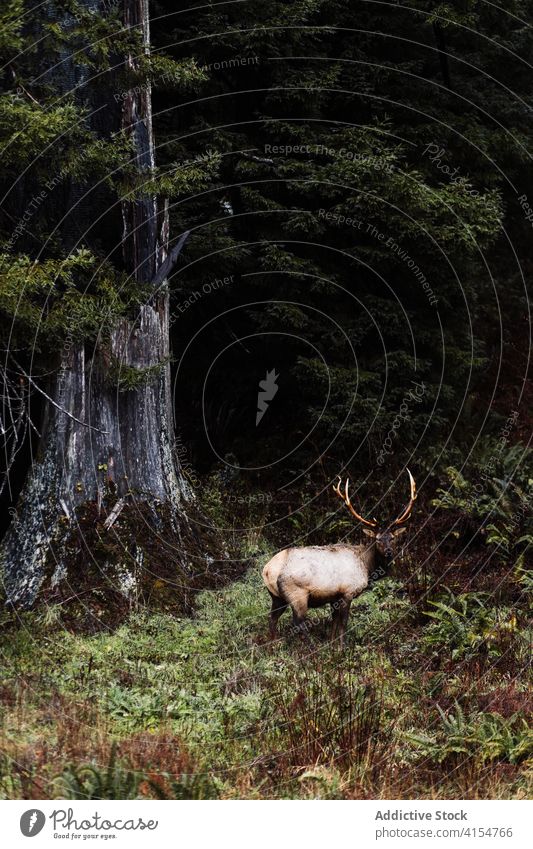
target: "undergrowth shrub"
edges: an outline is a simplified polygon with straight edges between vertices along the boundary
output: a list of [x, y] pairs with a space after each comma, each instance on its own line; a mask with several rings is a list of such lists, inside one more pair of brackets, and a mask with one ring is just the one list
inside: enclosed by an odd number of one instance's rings
[[422, 647], [449, 652], [452, 660], [470, 659], [483, 650], [491, 657], [500, 656], [518, 637], [516, 615], [512, 609], [489, 607], [489, 593], [465, 593], [455, 596], [449, 590], [446, 600], [429, 601], [430, 609], [425, 610], [425, 615], [433, 621], [426, 627], [421, 638]]
[[390, 724], [385, 721], [382, 692], [372, 684], [361, 684], [351, 672], [332, 666], [318, 669], [305, 666], [288, 676], [274, 698], [274, 714], [281, 719], [275, 730], [275, 738], [278, 748], [282, 745], [284, 762], [294, 767], [313, 765], [331, 765], [346, 770], [354, 770], [369, 779], [376, 778], [386, 757], [386, 752], [390, 743]]
[[533, 504], [533, 480], [530, 476], [532, 451], [520, 444], [503, 449], [499, 443], [489, 440], [479, 446], [477, 459], [466, 473], [452, 466], [445, 470], [447, 484], [438, 488], [432, 505], [446, 511], [453, 511], [469, 523], [474, 535], [479, 529], [478, 539], [483, 539], [496, 559], [522, 566], [533, 543], [533, 520], [531, 508]]
[[469, 717], [465, 715], [460, 705], [456, 702], [454, 710], [446, 714], [438, 707], [440, 722], [437, 730], [433, 735], [419, 734], [409, 735], [419, 750], [420, 754], [437, 764], [446, 764], [452, 768], [467, 759], [472, 759], [479, 764], [498, 762], [517, 764], [527, 760], [533, 756], [533, 732], [524, 714], [517, 713], [507, 719], [496, 713], [479, 713]]
[[162, 799], [197, 800], [219, 798], [218, 788], [207, 772], [180, 772], [176, 774], [160, 770], [164, 763], [153, 764], [151, 768], [147, 766], [142, 769], [132, 767], [130, 763], [119, 758], [119, 746], [115, 742], [112, 746], [107, 766], [103, 767], [92, 764], [75, 765], [70, 763], [54, 780], [56, 798], [76, 800], [134, 799], [148, 797]]
[[72, 800], [136, 799], [138, 795], [142, 775], [125, 767], [117, 761], [117, 745], [113, 744], [107, 766], [103, 768], [93, 764], [75, 765], [70, 763], [54, 781], [57, 797]]
[[42, 793], [36, 792], [38, 784], [38, 765], [33, 761], [29, 761], [26, 759], [16, 759], [12, 757], [7, 753], [2, 752], [0, 755], [0, 799], [27, 799], [40, 798]]

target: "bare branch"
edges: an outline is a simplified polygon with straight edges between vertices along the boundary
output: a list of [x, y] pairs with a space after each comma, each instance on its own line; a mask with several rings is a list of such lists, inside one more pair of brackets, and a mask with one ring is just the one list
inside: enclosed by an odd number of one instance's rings
[[190, 234], [190, 231], [186, 231], [181, 236], [176, 245], [172, 249], [166, 259], [165, 259], [156, 273], [152, 281], [152, 285], [156, 286], [164, 282], [164, 280], [168, 278], [175, 266], [186, 241]]
[[105, 530], [109, 530], [112, 526], [122, 511], [125, 505], [125, 501], [122, 497], [115, 505], [113, 509], [109, 514], [104, 522], [103, 526]]
[[74, 421], [83, 426], [91, 430], [107, 435], [110, 432], [102, 430], [79, 419], [62, 407], [49, 396], [17, 363], [17, 366], [23, 375], [35, 389], [47, 399], [54, 407]]
[[245, 152], [241, 152], [241, 157], [247, 159], [251, 161], [272, 165], [274, 164], [274, 160], [269, 158], [262, 157], [252, 154]]

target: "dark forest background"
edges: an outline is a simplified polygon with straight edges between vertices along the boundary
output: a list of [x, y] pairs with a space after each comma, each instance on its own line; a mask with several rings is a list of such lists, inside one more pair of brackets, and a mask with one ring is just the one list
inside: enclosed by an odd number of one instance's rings
[[[528, 429], [523, 381], [529, 356], [529, 317], [526, 291], [531, 226], [517, 197], [531, 194], [527, 146], [532, 121], [527, 63], [531, 44], [527, 2], [504, 11], [483, 3], [385, 5], [324, 2], [218, 4], [191, 12], [159, 1], [152, 6], [153, 103], [158, 189], [170, 197], [171, 234], [192, 231], [171, 281], [172, 346], [177, 427], [195, 469], [206, 474], [230, 455], [245, 487], [266, 489], [323, 481], [348, 464], [356, 476], [371, 473], [376, 488], [410, 461], [423, 474], [473, 461], [517, 407], [521, 417], [513, 441]], [[117, 228], [112, 209], [87, 231], [88, 209], [78, 215], [76, 245], [106, 260], [109, 279], [97, 285], [79, 257], [74, 274], [46, 294], [45, 315], [43, 288], [63, 255], [50, 218], [67, 182], [80, 173], [86, 181], [111, 178], [122, 192], [128, 176], [118, 169], [121, 143], [107, 140], [81, 156], [77, 146], [87, 131], [82, 122], [64, 131], [77, 106], [67, 98], [32, 127], [31, 137], [12, 147], [3, 164], [7, 197], [1, 226], [12, 256], [38, 256], [46, 277], [19, 298], [12, 261], [4, 259], [4, 338], [30, 366], [24, 342], [39, 346], [31, 367], [48, 371], [47, 356], [69, 332], [88, 338], [101, 330], [116, 286], [124, 310], [134, 295], [120, 290]], [[49, 21], [45, 40], [5, 69], [6, 93], [65, 47]], [[5, 140], [42, 103], [45, 74], [25, 93], [4, 98], [2, 124]], [[13, 227], [39, 179], [60, 172], [58, 184], [31, 214], [31, 227], [13, 242]], [[404, 398], [416, 383], [424, 385], [423, 398], [410, 406], [408, 423], [396, 434], [385, 468], [377, 475], [383, 444]], [[260, 427], [255, 426], [258, 383], [272, 367], [279, 373], [278, 393]], [[89, 67], [95, 69], [113, 61], [104, 26], [88, 16], [78, 30], [101, 35]], [[105, 112], [107, 121], [122, 103], [117, 82]], [[26, 468], [22, 461], [13, 482], [16, 492]], [[38, 160], [28, 168], [28, 154], [39, 149]]]
[[[305, 470], [318, 479], [350, 460], [355, 474], [373, 470], [395, 414], [415, 381], [425, 386], [424, 396], [395, 440], [386, 471], [390, 475], [412, 457], [421, 471], [466, 460], [479, 448], [479, 438], [497, 434], [521, 396], [529, 347], [526, 284], [530, 230], [516, 195], [530, 192], [525, 143], [531, 127], [527, 74], [520, 75], [518, 57], [527, 55], [529, 33], [520, 21], [483, 4], [447, 4], [444, 22], [440, 4], [411, 4], [407, 7], [344, 3], [243, 4], [172, 16], [170, 28], [165, 3], [156, 7], [163, 17], [153, 25], [154, 41], [179, 60], [192, 54], [209, 77], [193, 98], [158, 90], [155, 95], [160, 167], [209, 155], [218, 156], [218, 168], [205, 191], [172, 207], [173, 231], [193, 228], [186, 254], [189, 265], [174, 276], [177, 307], [201, 282], [232, 274], [234, 282], [180, 314], [174, 328], [176, 351], [184, 352], [177, 378], [177, 399], [187, 396], [191, 407], [179, 409], [185, 438], [193, 444], [199, 468], [209, 469], [214, 457], [199, 423], [204, 402], [207, 430], [219, 455], [231, 450], [242, 466], [269, 464], [290, 448], [289, 460], [257, 476], [279, 486]], [[274, 366], [280, 374], [278, 396], [261, 428], [253, 428], [258, 379]], [[436, 299], [434, 304], [401, 252], [419, 267]], [[313, 151], [284, 155], [283, 146]]]
[[[198, 724], [174, 773], [219, 769], [251, 752], [209, 749], [219, 737], [252, 735], [267, 716], [240, 679], [249, 675], [285, 713], [298, 718], [268, 659], [237, 662], [238, 644], [262, 645], [258, 558], [293, 543], [325, 544], [352, 537], [356, 529], [330, 494], [337, 474], [350, 475], [358, 509], [385, 522], [407, 500], [407, 466], [416, 477], [419, 495], [402, 568], [367, 597], [367, 623], [354, 633], [350, 675], [367, 668], [397, 670], [379, 692], [356, 697], [380, 704], [376, 740], [393, 734], [384, 719], [403, 702], [413, 708], [386, 780], [389, 794], [399, 794], [408, 769], [415, 795], [447, 794], [516, 795], [527, 792], [519, 766], [531, 755], [531, 736], [521, 725], [531, 706], [520, 681], [530, 661], [532, 585], [530, 315], [533, 173], [531, 166], [533, 2], [510, 0], [504, 8], [478, 0], [391, 3], [360, 0], [249, 0], [189, 5], [162, 0], [24, 2], [5, 0], [0, 11], [0, 171], [1, 525], [8, 642], [13, 669], [29, 649], [18, 626], [100, 637], [71, 649], [72, 679], [54, 684], [63, 700], [73, 684], [90, 680], [95, 656], [99, 709], [117, 725], [97, 757], [143, 771], [130, 735], [161, 728], [176, 687], [188, 675], [191, 644], [203, 661], [199, 701], [221, 698], [218, 730]], [[307, 795], [306, 784], [282, 790], [304, 764], [328, 762], [347, 743], [315, 751], [302, 715], [286, 740], [266, 738], [264, 760], [234, 784], [157, 785], [166, 794], [247, 796], [264, 781], [264, 795]], [[380, 793], [380, 753], [359, 740], [356, 757], [323, 793], [352, 799]], [[161, 705], [148, 678], [137, 692], [136, 672], [158, 627], [182, 665]], [[64, 793], [87, 795], [88, 784], [58, 750], [43, 772], [61, 771]], [[300, 673], [289, 645], [283, 681], [321, 703], [311, 669]], [[303, 733], [308, 749], [298, 759], [270, 768], [271, 751], [296, 745]], [[32, 768], [11, 793], [48, 794], [49, 787], [32, 783], [42, 766], [27, 752]], [[320, 670], [339, 716], [345, 706], [325, 658]], [[438, 730], [424, 740], [415, 715], [419, 703]], [[193, 624], [179, 627], [170, 616], [194, 613], [198, 591], [207, 590]], [[230, 612], [222, 614], [212, 598], [250, 567], [224, 598]], [[159, 767], [173, 747], [162, 739], [150, 756]], [[225, 668], [210, 657], [236, 639]], [[69, 761], [78, 763], [94, 755], [79, 742]], [[162, 277], [167, 239], [178, 255]], [[111, 673], [98, 659], [108, 637]], [[266, 391], [268, 407], [257, 422], [258, 403]], [[43, 601], [42, 613], [15, 613]], [[500, 749], [482, 749], [493, 731]], [[375, 655], [356, 654], [367, 638]], [[405, 691], [402, 670], [417, 682]], [[122, 784], [100, 793], [128, 793]], [[242, 714], [227, 705], [242, 698]], [[504, 725], [491, 727], [493, 710]]]

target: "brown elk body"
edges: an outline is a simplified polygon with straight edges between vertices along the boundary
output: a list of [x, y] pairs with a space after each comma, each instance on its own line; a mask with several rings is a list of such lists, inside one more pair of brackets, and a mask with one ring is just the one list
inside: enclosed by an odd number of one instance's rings
[[289, 606], [293, 611], [293, 623], [305, 633], [305, 619], [309, 608], [331, 605], [333, 617], [332, 638], [340, 637], [341, 647], [344, 640], [352, 600], [361, 594], [368, 585], [370, 579], [384, 575], [396, 552], [398, 536], [405, 530], [404, 522], [409, 518], [416, 496], [416, 484], [409, 470], [411, 495], [409, 503], [400, 516], [382, 531], [377, 530], [377, 522], [364, 519], [353, 508], [348, 494], [349, 480], [346, 481], [344, 493], [340, 490], [340, 479], [334, 490], [343, 500], [354, 517], [365, 525], [363, 531], [371, 538], [369, 544], [351, 545], [342, 543], [338, 545], [297, 547], [285, 549], [274, 556], [263, 568], [263, 580], [272, 598], [272, 607], [270, 615], [270, 637], [275, 638], [279, 617]]

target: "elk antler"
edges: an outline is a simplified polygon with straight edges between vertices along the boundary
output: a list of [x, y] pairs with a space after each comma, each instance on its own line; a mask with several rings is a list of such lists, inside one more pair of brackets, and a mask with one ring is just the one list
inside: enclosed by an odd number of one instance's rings
[[410, 515], [415, 501], [417, 497], [415, 480], [408, 468], [407, 470], [410, 481], [410, 500], [407, 506], [402, 513], [393, 523], [393, 525], [399, 525], [404, 523], [408, 519]]
[[365, 519], [356, 512], [351, 503], [348, 492], [349, 484], [349, 478], [346, 479], [345, 490], [344, 494], [342, 493], [340, 488], [341, 484], [341, 477], [338, 476], [338, 484], [333, 486], [334, 492], [344, 501], [352, 514], [357, 520], [370, 527], [376, 527], [377, 523], [377, 520], [372, 521]]

